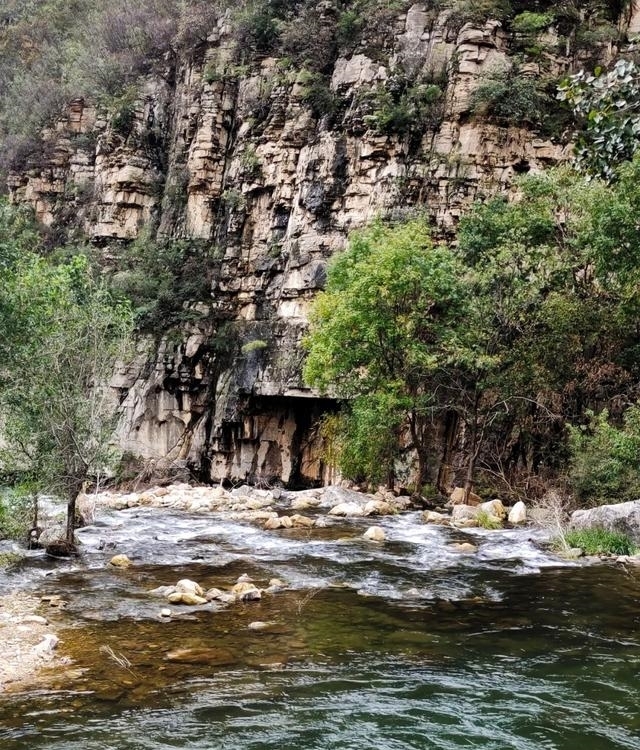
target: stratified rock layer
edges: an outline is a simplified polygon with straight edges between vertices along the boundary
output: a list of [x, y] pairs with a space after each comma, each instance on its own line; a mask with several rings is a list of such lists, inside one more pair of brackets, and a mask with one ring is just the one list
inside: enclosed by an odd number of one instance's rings
[[[148, 78], [141, 87], [130, 131], [120, 133], [108, 116], [82, 101], [72, 102], [65, 120], [44, 135], [51, 148], [48, 162], [10, 177], [13, 200], [30, 203], [43, 224], [59, 227], [79, 226], [97, 246], [117, 246], [155, 228], [159, 237], [192, 240], [202, 248], [202, 273], [211, 285], [206, 299], [181, 300], [192, 321], [142, 347], [136, 364], [113, 378], [123, 403], [119, 437], [122, 449], [145, 460], [149, 473], [182, 468], [205, 479], [300, 484], [334, 480], [324, 462], [316, 418], [336, 405], [305, 388], [301, 380], [301, 339], [306, 328], [310, 302], [324, 283], [328, 258], [345, 246], [347, 234], [381, 214], [402, 215], [416, 206], [426, 207], [444, 234], [452, 228], [463, 209], [477, 196], [508, 190], [516, 172], [537, 172], [565, 157], [564, 148], [515, 123], [509, 126], [476, 118], [470, 111], [470, 95], [490, 73], [511, 67], [508, 38], [498, 22], [451, 31], [446, 13], [435, 14], [419, 3], [397, 16], [381, 49], [366, 39], [348, 56], [337, 57], [327, 81], [337, 109], [331, 117], [313, 114], [303, 76], [274, 58], [261, 59], [242, 72], [230, 66], [233, 44], [223, 18], [211, 32], [205, 52], [197, 59], [180, 59], [169, 75]], [[431, 120], [410, 134], [381, 134], [372, 125], [372, 98], [377, 86], [409, 71], [416, 80], [439, 80], [444, 92]]]

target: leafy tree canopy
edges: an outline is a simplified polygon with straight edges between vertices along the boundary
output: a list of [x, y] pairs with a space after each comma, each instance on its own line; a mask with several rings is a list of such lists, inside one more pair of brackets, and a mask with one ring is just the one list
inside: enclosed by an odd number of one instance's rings
[[[55, 264], [25, 248], [32, 231], [26, 227], [13, 243], [9, 240], [2, 246], [3, 258], [8, 259], [3, 270], [0, 291], [0, 327], [3, 333], [0, 342], [0, 419], [3, 440], [0, 467], [4, 474], [20, 474], [29, 478], [34, 487], [63, 494], [69, 499], [68, 542], [72, 542], [75, 500], [84, 482], [102, 471], [109, 463], [116, 408], [108, 384], [117, 360], [125, 355], [132, 328], [132, 317], [128, 306], [114, 298], [103, 281], [92, 273], [86, 257], [78, 254], [65, 263]], [[1, 213], [0, 238], [9, 236], [12, 227], [20, 226], [21, 214], [4, 205]]]

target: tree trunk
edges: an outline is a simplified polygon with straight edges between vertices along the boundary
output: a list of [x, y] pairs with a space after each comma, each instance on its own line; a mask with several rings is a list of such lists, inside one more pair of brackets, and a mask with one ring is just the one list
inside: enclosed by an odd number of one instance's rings
[[73, 546], [74, 542], [75, 511], [76, 503], [76, 495], [73, 490], [72, 490], [68, 498], [67, 509], [66, 538], [67, 544]]
[[66, 535], [65, 541], [71, 548], [75, 548], [74, 537], [76, 514], [76, 501], [79, 494], [82, 489], [83, 483], [74, 483], [69, 489], [67, 504]]
[[471, 425], [470, 448], [464, 486], [464, 500], [467, 504], [473, 485], [473, 477], [476, 461], [479, 451], [478, 428], [478, 419], [479, 395], [477, 389], [474, 399]]
[[459, 421], [457, 412], [452, 411], [448, 411], [445, 416], [444, 439], [444, 446], [436, 483], [436, 489], [445, 496], [451, 490], [450, 483], [452, 457], [455, 439], [457, 434]]
[[427, 457], [427, 452], [424, 447], [417, 423], [418, 418], [415, 414], [411, 414], [409, 418], [409, 426], [413, 447], [416, 452], [418, 460], [418, 471], [415, 490], [416, 494], [420, 494], [426, 479], [428, 466]]

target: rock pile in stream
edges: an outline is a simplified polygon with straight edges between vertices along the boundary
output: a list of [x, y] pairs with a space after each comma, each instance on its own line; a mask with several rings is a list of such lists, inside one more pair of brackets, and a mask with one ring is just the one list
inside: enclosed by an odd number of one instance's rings
[[[282, 590], [287, 586], [284, 582], [276, 578], [271, 579], [268, 586], [264, 589], [260, 589], [249, 576], [243, 575], [226, 591], [216, 588], [211, 588], [205, 591], [197, 582], [187, 579], [180, 580], [173, 586], [160, 586], [148, 592], [152, 595], [163, 597], [171, 604], [195, 606], [207, 604], [208, 602], [215, 601], [224, 604], [233, 604], [239, 602], [249, 602], [261, 600], [264, 593], [272, 594]], [[171, 610], [161, 610], [161, 616], [171, 616]]]
[[133, 508], [143, 506], [179, 510], [192, 513], [225, 513], [230, 518], [236, 520], [246, 520], [259, 523], [269, 530], [298, 528], [307, 529], [323, 524], [325, 515], [350, 518], [391, 515], [407, 509], [412, 505], [409, 496], [395, 496], [391, 491], [381, 490], [374, 494], [364, 493], [340, 486], [336, 486], [292, 492], [279, 489], [266, 490], [245, 486], [229, 490], [219, 486], [215, 487], [205, 486], [194, 487], [186, 484], [177, 484], [167, 487], [159, 487], [139, 492], [125, 494], [115, 493], [102, 493], [95, 497], [102, 503], [117, 509]]

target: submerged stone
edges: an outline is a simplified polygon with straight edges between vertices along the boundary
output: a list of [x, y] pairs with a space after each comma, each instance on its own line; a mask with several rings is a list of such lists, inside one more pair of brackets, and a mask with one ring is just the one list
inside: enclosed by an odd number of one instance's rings
[[109, 563], [111, 566], [119, 568], [127, 568], [133, 564], [126, 554], [119, 554], [112, 557]]

